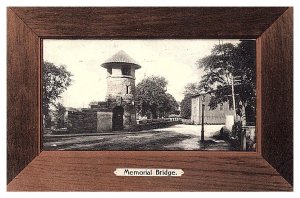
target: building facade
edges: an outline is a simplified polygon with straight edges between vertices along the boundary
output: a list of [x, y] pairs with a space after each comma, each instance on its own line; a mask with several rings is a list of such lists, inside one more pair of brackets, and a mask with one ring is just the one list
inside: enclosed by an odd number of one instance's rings
[[[204, 104], [204, 123], [207, 124], [220, 124], [228, 126], [233, 125], [234, 119], [234, 111], [232, 107], [230, 106], [228, 102], [224, 102], [223, 104], [218, 104], [217, 108], [213, 109], [212, 110], [208, 104], [209, 104], [211, 96], [209, 93], [204, 93], [206, 94], [202, 94], [194, 95], [191, 99], [191, 122], [194, 124], [202, 124], [202, 104]], [[204, 101], [203, 99], [204, 96]]]

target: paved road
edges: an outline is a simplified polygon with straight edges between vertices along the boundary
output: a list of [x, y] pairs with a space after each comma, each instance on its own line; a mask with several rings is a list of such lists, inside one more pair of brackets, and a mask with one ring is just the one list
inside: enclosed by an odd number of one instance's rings
[[79, 135], [75, 136], [70, 135], [60, 136], [44, 136], [44, 150], [231, 150], [230, 146], [226, 141], [212, 139], [212, 137], [215, 132], [220, 130], [221, 126], [205, 126], [205, 143], [200, 143], [200, 136], [201, 126], [193, 125], [186, 125], [181, 124], [161, 129], [154, 129], [131, 133], [126, 133], [118, 132], [115, 134], [102, 134], [83, 136]]

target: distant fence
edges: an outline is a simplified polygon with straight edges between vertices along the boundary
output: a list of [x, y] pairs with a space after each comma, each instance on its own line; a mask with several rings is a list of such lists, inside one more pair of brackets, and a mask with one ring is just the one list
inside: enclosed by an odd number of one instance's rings
[[[202, 124], [201, 121], [196, 122], [190, 119], [181, 119], [182, 123], [182, 124], [191, 125], [200, 125]], [[208, 120], [204, 120], [204, 124], [207, 125], [225, 125], [225, 122], [219, 122], [212, 120], [206, 121]]]
[[182, 119], [180, 118], [160, 118], [158, 119], [147, 119], [137, 120], [137, 123], [138, 125], [141, 124], [158, 123], [160, 123], [172, 121], [177, 121], [181, 122]]
[[177, 125], [175, 124], [180, 124], [182, 123], [181, 119], [173, 120], [174, 119], [165, 118], [163, 119], [151, 119], [139, 120], [137, 121], [137, 125], [135, 125], [125, 130], [128, 131], [138, 131], [154, 129], [163, 128], [170, 126]]
[[183, 124], [192, 125], [194, 123], [190, 120], [192, 119], [181, 119], [182, 123]]
[[[204, 123], [208, 125], [214, 125], [225, 124], [226, 122], [226, 116], [224, 115], [204, 115]], [[200, 115], [196, 115], [198, 116], [192, 116], [191, 121], [195, 124], [200, 125], [198, 124], [203, 124], [201, 123], [202, 121], [202, 116]]]

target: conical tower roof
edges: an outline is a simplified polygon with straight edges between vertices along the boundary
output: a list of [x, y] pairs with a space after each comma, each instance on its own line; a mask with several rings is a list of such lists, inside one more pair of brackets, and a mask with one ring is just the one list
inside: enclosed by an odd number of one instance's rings
[[122, 50], [121, 50], [118, 52], [110, 58], [105, 61], [101, 66], [105, 68], [106, 68], [110, 65], [117, 63], [124, 63], [129, 64], [133, 66], [137, 69], [141, 68], [141, 66], [125, 52]]

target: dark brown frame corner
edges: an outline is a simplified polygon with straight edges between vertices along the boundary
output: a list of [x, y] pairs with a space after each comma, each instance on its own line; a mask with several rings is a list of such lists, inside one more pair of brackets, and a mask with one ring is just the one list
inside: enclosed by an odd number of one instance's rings
[[[7, 105], [7, 191], [14, 191], [279, 191], [293, 191], [293, 8], [278, 7], [274, 8], [236, 8], [183, 8], [75, 8], [28, 8], [8, 7], [7, 11], [8, 21], [8, 36]], [[133, 152], [121, 151], [117, 152], [57, 151], [48, 152], [40, 150], [40, 71], [42, 38], [130, 39], [161, 39], [248, 38], [257, 40], [257, 152], [203, 152], [199, 151], [165, 152], [152, 152], [147, 151]], [[186, 173], [181, 177], [116, 177], [113, 172], [117, 168], [123, 167], [156, 168], [181, 168]]]

